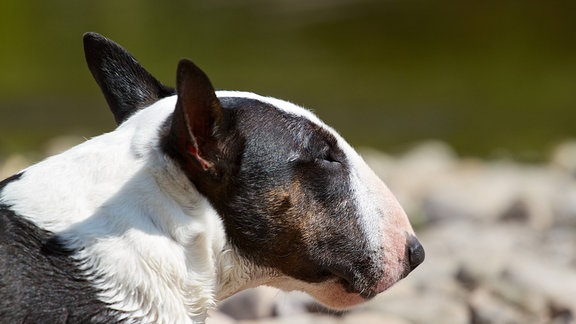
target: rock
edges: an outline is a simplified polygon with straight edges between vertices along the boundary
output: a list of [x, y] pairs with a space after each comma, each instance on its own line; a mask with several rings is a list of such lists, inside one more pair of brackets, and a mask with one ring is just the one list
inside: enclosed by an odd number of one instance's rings
[[237, 323], [237, 321], [230, 317], [220, 312], [214, 311], [210, 311], [206, 320], [206, 324], [233, 324]]
[[553, 304], [551, 304], [550, 307], [550, 323], [555, 324], [574, 324], [576, 320], [576, 316], [573, 311], [564, 307]]
[[337, 324], [339, 321], [339, 319], [323, 315], [307, 314], [301, 314], [296, 316], [282, 317], [265, 319], [259, 320], [255, 320], [239, 321], [238, 324], [296, 324], [294, 323], [303, 324]]
[[569, 140], [571, 141], [566, 141], [556, 146], [552, 152], [550, 159], [550, 164], [555, 167], [563, 169], [569, 172], [573, 175], [576, 175], [576, 140]]
[[551, 261], [555, 264], [568, 268], [576, 269], [576, 231], [574, 227], [570, 226], [557, 226], [549, 230], [542, 234], [541, 243], [538, 250], [540, 254], [546, 256], [546, 259]]
[[237, 320], [244, 320], [271, 317], [274, 315], [279, 290], [272, 288], [263, 286], [255, 289], [249, 289], [235, 295], [227, 299], [220, 304], [218, 308], [220, 312]]
[[352, 312], [349, 314], [344, 316], [338, 323], [341, 324], [383, 324], [381, 323], [390, 324], [410, 324], [411, 322], [398, 316], [388, 314], [384, 314], [373, 312], [365, 312], [360, 311], [356, 312]]
[[530, 323], [534, 323], [535, 319], [531, 318], [514, 307], [514, 306], [504, 302], [496, 296], [484, 289], [478, 289], [473, 292], [469, 298], [470, 323], [480, 324], [503, 323], [515, 323], [519, 324]]
[[530, 218], [530, 211], [527, 205], [524, 200], [514, 200], [510, 205], [502, 214], [499, 219], [506, 222], [519, 222], [523, 223], [528, 221]]
[[562, 309], [571, 314], [576, 316], [576, 304], [573, 297], [576, 296], [576, 269], [564, 267], [547, 261], [547, 258], [541, 259], [534, 255], [526, 255], [517, 259], [509, 267], [507, 271], [507, 280], [516, 285], [524, 288], [528, 292], [539, 295], [546, 299], [548, 305], [553, 305], [557, 309]]
[[425, 324], [432, 323], [455, 324], [462, 324], [469, 323], [469, 319], [467, 307], [463, 300], [450, 295], [444, 295], [437, 291], [431, 290], [415, 291], [406, 296], [393, 298], [384, 293], [382, 297], [374, 301], [368, 309], [374, 314], [381, 314], [406, 321], [410, 323]]
[[[561, 227], [569, 226], [576, 230], [576, 181], [572, 180], [573, 181], [565, 181], [558, 189], [553, 197], [551, 202], [554, 216], [554, 225]], [[570, 179], [567, 174], [564, 179]]]

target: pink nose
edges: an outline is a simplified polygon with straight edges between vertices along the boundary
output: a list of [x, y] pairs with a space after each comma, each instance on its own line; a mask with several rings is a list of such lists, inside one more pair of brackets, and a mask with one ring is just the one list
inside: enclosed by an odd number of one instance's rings
[[403, 272], [397, 275], [390, 273], [382, 278], [378, 283], [373, 292], [374, 295], [378, 294], [389, 288], [391, 286], [397, 281], [405, 277], [413, 270], [423, 262], [425, 258], [425, 251], [423, 247], [415, 236], [409, 235], [407, 239], [406, 244], [405, 267]]

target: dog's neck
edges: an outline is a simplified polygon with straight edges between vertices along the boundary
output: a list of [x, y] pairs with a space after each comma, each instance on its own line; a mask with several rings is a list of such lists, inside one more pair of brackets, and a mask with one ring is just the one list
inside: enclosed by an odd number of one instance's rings
[[[202, 229], [198, 229], [193, 226], [189, 227], [185, 224], [176, 224], [169, 218], [159, 215], [158, 224], [167, 229], [176, 242], [183, 246], [188, 246], [187, 258], [191, 264], [209, 258], [210, 262], [206, 262], [205, 265], [212, 265], [203, 270], [207, 273], [216, 273], [216, 285], [214, 289], [214, 300], [220, 301], [242, 290], [269, 283], [280, 275], [271, 269], [256, 266], [238, 254], [232, 246], [227, 242], [222, 222], [219, 216], [206, 199], [199, 193], [173, 161], [161, 154], [154, 154], [154, 157], [159, 157], [162, 161], [154, 161], [150, 169], [160, 189], [180, 206], [186, 215], [186, 221], [201, 220]], [[210, 251], [211, 255], [199, 255], [197, 251]]]
[[[21, 180], [10, 184], [10, 188], [1, 199], [17, 212], [40, 227], [53, 232], [63, 238], [66, 246], [78, 251], [75, 256], [100, 293], [99, 298], [132, 319], [144, 322], [167, 323], [204, 322], [206, 311], [215, 306], [216, 301], [231, 295], [238, 291], [264, 283], [271, 275], [268, 271], [256, 269], [227, 244], [222, 222], [217, 213], [171, 160], [159, 151], [159, 130], [174, 104], [172, 98], [167, 98], [167, 103], [160, 102], [142, 111], [134, 118], [114, 132], [95, 138], [76, 147], [66, 153], [49, 159], [25, 170]], [[99, 169], [100, 164], [114, 167], [112, 171]], [[54, 196], [67, 198], [54, 204]]]

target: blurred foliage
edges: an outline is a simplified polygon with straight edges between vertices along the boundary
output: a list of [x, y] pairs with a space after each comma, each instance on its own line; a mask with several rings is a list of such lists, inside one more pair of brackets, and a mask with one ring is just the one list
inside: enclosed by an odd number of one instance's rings
[[125, 46], [150, 71], [166, 84], [174, 84], [176, 62], [182, 57], [191, 58], [206, 71], [217, 88], [250, 91], [286, 99], [311, 108], [357, 146], [371, 146], [389, 151], [397, 151], [416, 141], [431, 138], [447, 141], [462, 154], [489, 157], [505, 155], [527, 160], [541, 159], [555, 142], [575, 135], [576, 99], [576, 1], [338, 0], [216, 0], [194, 1], [112, 0], [90, 1], [53, 0], [1, 0], [0, 12], [0, 155], [38, 148], [47, 137], [72, 133], [90, 137], [114, 127], [104, 101], [84, 64], [81, 37], [85, 31], [97, 31]]

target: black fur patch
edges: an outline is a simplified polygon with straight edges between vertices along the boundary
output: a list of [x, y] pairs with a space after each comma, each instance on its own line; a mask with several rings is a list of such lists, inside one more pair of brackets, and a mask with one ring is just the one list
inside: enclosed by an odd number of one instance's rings
[[[68, 249], [51, 233], [41, 229], [29, 221], [18, 216], [6, 205], [0, 203], [0, 297], [0, 322], [5, 323], [119, 323], [119, 313], [109, 308], [95, 297], [97, 292], [78, 269], [77, 262], [70, 257], [75, 253]], [[9, 182], [16, 181], [20, 178], [20, 174], [0, 182], [0, 193]]]
[[[198, 171], [189, 171], [188, 175], [199, 191], [207, 197], [223, 219], [227, 237], [243, 256], [257, 264], [275, 268], [287, 275], [308, 282], [320, 282], [337, 276], [350, 291], [360, 292], [369, 297], [370, 287], [374, 286], [382, 275], [380, 251], [370, 251], [359, 223], [359, 214], [354, 202], [349, 180], [350, 166], [345, 154], [338, 146], [336, 138], [327, 131], [304, 117], [292, 115], [261, 101], [245, 98], [228, 97], [219, 99], [223, 110], [223, 122], [216, 131], [218, 152], [209, 159], [215, 163], [217, 177], [198, 176]], [[181, 154], [169, 148], [169, 143], [165, 143], [165, 151], [182, 164], [183, 170], [190, 170]]]

